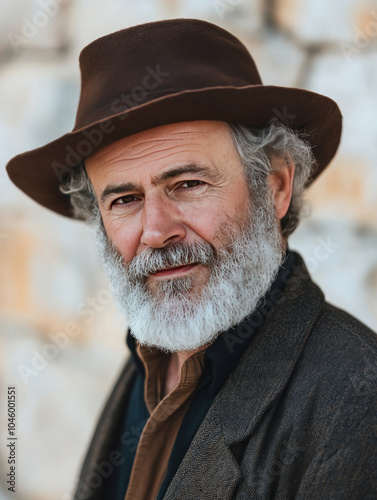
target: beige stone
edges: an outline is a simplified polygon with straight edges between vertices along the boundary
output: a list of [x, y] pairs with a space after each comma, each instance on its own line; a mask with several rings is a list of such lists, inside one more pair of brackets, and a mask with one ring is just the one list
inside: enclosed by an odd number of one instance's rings
[[306, 56], [305, 52], [279, 33], [273, 33], [269, 34], [264, 34], [255, 39], [250, 40], [246, 39], [244, 43], [252, 55], [257, 65], [261, 77], [264, 84], [268, 85], [297, 86], [301, 71], [302, 65], [304, 64]]
[[291, 238], [290, 247], [299, 251], [303, 257], [314, 280], [323, 290], [328, 301], [353, 315], [377, 332], [377, 289], [376, 284], [377, 262], [377, 229], [363, 227], [360, 223], [347, 219], [327, 210], [327, 213], [314, 208], [310, 219], [303, 221]]
[[348, 61], [341, 56], [331, 55], [320, 57], [313, 64], [308, 80], [310, 89], [329, 96], [336, 100], [343, 114], [343, 137], [337, 156], [333, 164], [313, 187], [313, 191], [319, 199], [337, 213], [342, 213], [344, 218], [351, 218], [361, 224], [366, 224], [372, 227], [377, 227], [377, 201], [376, 190], [377, 184], [376, 153], [377, 123], [375, 119], [375, 114], [377, 71], [377, 54], [366, 51]]
[[97, 38], [118, 30], [142, 23], [169, 17], [169, 15], [166, 11], [166, 5], [161, 7], [162, 2], [151, 0], [140, 0], [136, 2], [124, 2], [118, 0], [104, 4], [103, 0], [76, 0], [72, 5], [71, 22], [69, 28], [69, 36], [73, 49], [73, 53], [76, 60], [82, 48]]
[[66, 24], [68, 19], [70, 6], [70, 0], [20, 0], [11, 4], [4, 1], [0, 2], [1, 16], [0, 28], [5, 37], [6, 41], [2, 47], [4, 51], [6, 50], [15, 55], [32, 50], [58, 50], [64, 47], [67, 42], [66, 37]]
[[0, 158], [3, 165], [12, 156], [20, 152], [40, 146], [50, 141], [72, 129], [79, 95], [79, 75], [76, 65], [63, 58], [25, 60], [20, 57], [7, 64], [2, 70], [0, 81], [0, 93], [8, 98], [2, 100], [0, 119], [0, 127], [9, 137], [0, 152]]
[[333, 0], [308, 0], [304, 1], [296, 0], [277, 0], [275, 3], [274, 18], [276, 23], [281, 29], [289, 32], [300, 41], [309, 44], [318, 44], [339, 43], [343, 41], [352, 42], [357, 35], [366, 29], [370, 29], [369, 22], [377, 19], [377, 5], [375, 1], [367, 0], [345, 0], [341, 2]]

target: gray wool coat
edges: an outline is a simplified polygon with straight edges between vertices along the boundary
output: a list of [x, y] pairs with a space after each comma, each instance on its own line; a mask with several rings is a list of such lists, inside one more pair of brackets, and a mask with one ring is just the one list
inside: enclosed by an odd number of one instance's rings
[[[286, 500], [368, 500], [377, 499], [377, 336], [353, 317], [325, 302], [324, 295], [311, 279], [301, 258], [296, 254], [296, 264], [283, 292], [250, 343], [237, 366], [224, 384], [206, 415], [165, 495], [164, 500], [265, 500], [269, 499]], [[128, 362], [106, 405], [91, 444], [80, 477], [75, 499], [101, 500], [102, 474], [111, 474], [111, 467], [116, 467], [116, 456], [110, 446], [112, 431], [117, 426], [134, 372], [133, 364]], [[110, 466], [101, 468], [105, 462]]]

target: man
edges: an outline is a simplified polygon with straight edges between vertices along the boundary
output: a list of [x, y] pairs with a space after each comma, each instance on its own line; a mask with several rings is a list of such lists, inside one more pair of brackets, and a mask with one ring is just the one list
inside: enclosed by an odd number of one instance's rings
[[[263, 86], [253, 60], [240, 42], [225, 30], [203, 21], [179, 19], [141, 25], [103, 37], [86, 47], [81, 54], [82, 90], [74, 131], [37, 150], [17, 156], [7, 166], [12, 180], [37, 202], [59, 213], [90, 221], [96, 229], [99, 254], [120, 308], [130, 324], [127, 340], [132, 355], [103, 412], [81, 473], [75, 499], [346, 499], [373, 499], [377, 494], [376, 337], [353, 317], [326, 303], [320, 289], [311, 281], [301, 257], [288, 249], [287, 240], [299, 223], [304, 191], [330, 162], [339, 144], [342, 117], [334, 101], [305, 90]], [[275, 119], [283, 108], [293, 117], [289, 127]]]

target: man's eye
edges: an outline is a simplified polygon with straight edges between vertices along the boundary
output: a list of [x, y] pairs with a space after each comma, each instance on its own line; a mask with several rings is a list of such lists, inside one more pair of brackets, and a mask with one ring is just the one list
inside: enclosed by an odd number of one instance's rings
[[187, 181], [183, 181], [180, 186], [181, 187], [187, 189], [191, 188], [195, 188], [196, 187], [205, 184], [201, 181], [197, 180], [189, 180]]
[[130, 204], [131, 203], [136, 200], [137, 200], [136, 196], [132, 195], [125, 195], [113, 201], [111, 205], [113, 206]]

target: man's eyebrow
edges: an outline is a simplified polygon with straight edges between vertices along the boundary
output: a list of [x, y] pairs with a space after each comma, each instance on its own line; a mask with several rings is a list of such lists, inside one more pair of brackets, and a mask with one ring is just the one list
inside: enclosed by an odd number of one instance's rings
[[111, 184], [107, 186], [106, 187], [101, 194], [100, 199], [101, 204], [105, 204], [104, 203], [108, 197], [114, 194], [120, 194], [128, 191], [132, 191], [137, 190], [138, 186], [132, 183], [123, 183], [121, 184]]
[[180, 167], [177, 167], [170, 170], [164, 172], [158, 176], [153, 180], [153, 184], [157, 184], [166, 180], [174, 178], [187, 173], [194, 173], [208, 176], [212, 180], [218, 180], [222, 177], [218, 172], [206, 166], [197, 164], [188, 164]]

